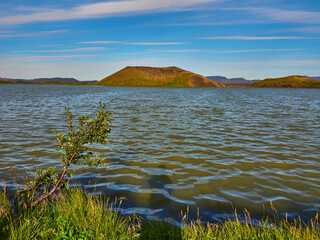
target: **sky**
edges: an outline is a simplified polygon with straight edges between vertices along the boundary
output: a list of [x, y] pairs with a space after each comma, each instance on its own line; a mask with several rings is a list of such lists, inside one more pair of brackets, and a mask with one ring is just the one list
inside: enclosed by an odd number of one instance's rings
[[155, 67], [176, 66], [206, 76], [221, 75], [229, 78], [240, 77], [251, 79], [260, 79], [296, 75], [320, 76], [320, 0], [150, 0], [12, 0], [8, 1], [0, 1], [0, 76], [6, 78], [16, 78], [29, 79], [47, 77], [71, 77], [81, 80], [99, 80], [127, 66], [150, 66]]

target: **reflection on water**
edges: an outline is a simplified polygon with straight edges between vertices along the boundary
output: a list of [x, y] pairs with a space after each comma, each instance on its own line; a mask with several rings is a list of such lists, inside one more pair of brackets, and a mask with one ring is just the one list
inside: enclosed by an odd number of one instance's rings
[[203, 219], [218, 219], [233, 211], [234, 207], [247, 209], [256, 216], [261, 216], [263, 208], [271, 200], [280, 212], [288, 212], [290, 216], [301, 215], [305, 217], [313, 217], [320, 205], [320, 91], [315, 89], [247, 89], [243, 88], [207, 89], [153, 88], [129, 88], [82, 86], [0, 85], [0, 176], [5, 179], [9, 187], [28, 173], [31, 176], [36, 167], [60, 166], [56, 152], [56, 139], [51, 130], [65, 130], [66, 117], [64, 106], [68, 106], [72, 112], [79, 115], [95, 113], [99, 101], [106, 103], [115, 120], [110, 137], [110, 144], [97, 148], [101, 155], [108, 159], [109, 168], [79, 168], [74, 181], [90, 191], [112, 197], [123, 196], [128, 199], [123, 206], [123, 211], [127, 213], [137, 212], [151, 216], [176, 216], [190, 205], [192, 215], [198, 208]]

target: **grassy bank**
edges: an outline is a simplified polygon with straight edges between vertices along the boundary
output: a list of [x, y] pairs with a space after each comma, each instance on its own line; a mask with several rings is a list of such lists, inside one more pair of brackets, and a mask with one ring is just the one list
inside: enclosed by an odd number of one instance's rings
[[266, 220], [252, 226], [249, 212], [245, 221], [240, 222], [236, 217], [235, 220], [227, 219], [223, 222], [214, 224], [210, 223], [205, 224], [201, 224], [197, 221], [187, 222], [186, 218], [182, 218], [182, 227], [173, 226], [164, 221], [146, 221], [136, 216], [123, 216], [119, 214], [118, 207], [121, 203], [120, 199], [116, 205], [111, 203], [107, 200], [103, 200], [101, 196], [92, 196], [78, 189], [71, 189], [66, 193], [62, 194], [49, 201], [43, 203], [36, 208], [26, 211], [14, 221], [11, 211], [11, 207], [4, 191], [0, 192], [0, 239], [155, 239], [269, 239], [320, 239], [320, 232], [319, 223], [317, 218], [312, 220], [306, 224], [301, 221], [290, 222], [283, 219], [279, 219], [274, 221]]

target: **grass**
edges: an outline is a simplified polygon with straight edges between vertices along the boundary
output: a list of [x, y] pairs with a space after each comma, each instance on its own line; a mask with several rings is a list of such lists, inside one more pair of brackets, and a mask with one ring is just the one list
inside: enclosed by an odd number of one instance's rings
[[122, 200], [120, 199], [117, 204], [105, 200], [100, 196], [89, 195], [80, 189], [74, 188], [35, 208], [25, 212], [15, 220], [12, 218], [10, 204], [5, 192], [0, 191], [0, 239], [104, 239], [200, 239], [316, 239], [320, 239], [320, 232], [318, 215], [307, 224], [299, 219], [291, 222], [285, 219], [280, 219], [276, 218], [272, 221], [267, 219], [253, 224], [249, 213], [245, 212], [246, 219], [243, 221], [238, 220], [236, 212], [233, 219], [227, 219], [223, 222], [202, 224], [199, 220], [188, 222], [186, 214], [182, 219], [181, 227], [170, 224], [166, 221], [148, 221], [136, 216], [126, 216], [120, 215], [118, 210]]
[[112, 203], [109, 204], [108, 200], [104, 201], [101, 196], [91, 196], [79, 189], [70, 189], [68, 192], [56, 197], [50, 201], [43, 203], [36, 208], [25, 212], [14, 221], [11, 213], [11, 209], [8, 204], [8, 200], [2, 191], [0, 198], [2, 209], [0, 217], [0, 239], [90, 239], [131, 239], [134, 233], [128, 230], [134, 223], [134, 219], [139, 220], [135, 217], [125, 216], [120, 216], [117, 207]]

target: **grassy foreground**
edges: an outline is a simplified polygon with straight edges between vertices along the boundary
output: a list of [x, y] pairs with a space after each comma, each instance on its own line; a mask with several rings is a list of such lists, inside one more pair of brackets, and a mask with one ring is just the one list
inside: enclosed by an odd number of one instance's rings
[[101, 196], [91, 196], [79, 189], [70, 189], [65, 193], [54, 199], [43, 203], [36, 208], [29, 210], [25, 212], [15, 220], [13, 218], [9, 201], [4, 191], [0, 191], [0, 239], [115, 239], [226, 239], [320, 239], [320, 231], [318, 217], [311, 220], [307, 225], [301, 221], [288, 222], [284, 219], [273, 222], [266, 220], [261, 222], [257, 225], [252, 225], [249, 212], [246, 215], [246, 221], [240, 222], [236, 217], [235, 220], [227, 219], [223, 222], [214, 224], [210, 223], [203, 225], [197, 221], [187, 222], [186, 218], [182, 218], [182, 227], [173, 226], [164, 221], [146, 221], [136, 216], [123, 216], [119, 214], [118, 207], [122, 200], [119, 200], [117, 206], [116, 205], [102, 199]]

